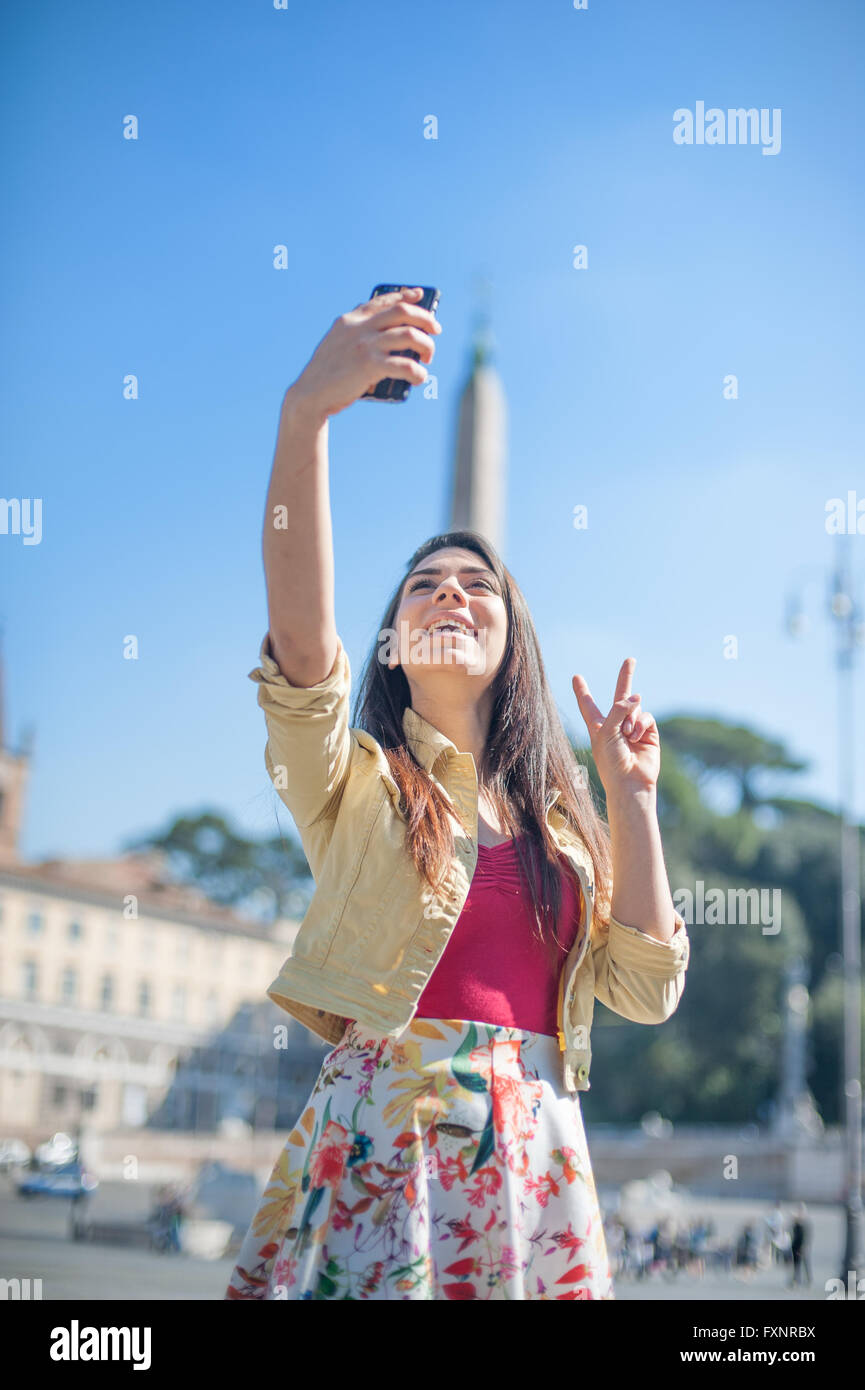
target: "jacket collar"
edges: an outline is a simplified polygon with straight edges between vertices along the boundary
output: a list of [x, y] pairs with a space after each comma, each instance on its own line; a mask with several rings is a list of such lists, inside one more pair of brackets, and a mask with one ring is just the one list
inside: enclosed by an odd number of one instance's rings
[[415, 758], [428, 773], [441, 755], [450, 750], [456, 755], [459, 751], [450, 739], [421, 716], [409, 704], [403, 712], [403, 730], [412, 753]]
[[[409, 706], [403, 712], [402, 724], [405, 736], [414, 756], [423, 768], [431, 775], [433, 766], [443, 755], [451, 753], [456, 756], [460, 753], [453, 742]], [[557, 790], [551, 794], [547, 809], [547, 823], [553, 836], [561, 848], [570, 854], [586, 876], [589, 884], [593, 883], [593, 868], [591, 859], [581, 837], [575, 835], [568, 820], [557, 806], [562, 794]], [[388, 780], [394, 796], [398, 795], [396, 785], [388, 775]]]
[[[430, 773], [434, 765], [442, 755], [451, 752], [456, 755], [459, 751], [450, 739], [420, 715], [409, 705], [404, 709], [402, 721], [404, 734], [413, 755], [425, 770]], [[561, 792], [557, 790], [552, 795], [548, 810], [561, 799]]]

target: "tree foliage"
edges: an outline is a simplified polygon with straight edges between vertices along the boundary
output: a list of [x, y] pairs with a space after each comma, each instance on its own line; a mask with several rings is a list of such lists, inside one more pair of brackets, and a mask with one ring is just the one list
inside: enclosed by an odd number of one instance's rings
[[297, 837], [285, 838], [281, 834], [257, 840], [239, 834], [220, 813], [212, 809], [197, 813], [178, 816], [161, 832], [145, 836], [128, 844], [129, 849], [157, 849], [165, 854], [176, 883], [196, 887], [216, 903], [261, 921], [272, 922], [280, 918], [303, 916], [314, 886], [306, 858]]
[[[781, 923], [778, 932], [764, 930], [764, 922], [688, 922], [691, 956], [684, 995], [676, 1013], [664, 1025], [646, 1026], [624, 1021], [596, 1002], [593, 1035], [592, 1089], [585, 1099], [586, 1116], [599, 1121], [633, 1121], [652, 1109], [678, 1122], [768, 1122], [780, 1094], [789, 970], [797, 959], [804, 961], [810, 997], [805, 1081], [826, 1124], [843, 1120], [840, 889], [841, 821], [836, 811], [777, 791], [807, 767], [781, 743], [740, 725], [726, 725], [715, 719], [678, 716], [658, 724], [663, 753], [658, 792], [658, 811], [671, 890], [718, 889], [729, 899], [730, 891], [756, 889], [780, 895]], [[712, 804], [711, 793], [722, 779], [739, 791], [733, 811], [721, 815]], [[578, 748], [578, 756], [591, 765], [591, 752]], [[860, 826], [860, 869], [865, 869]]]

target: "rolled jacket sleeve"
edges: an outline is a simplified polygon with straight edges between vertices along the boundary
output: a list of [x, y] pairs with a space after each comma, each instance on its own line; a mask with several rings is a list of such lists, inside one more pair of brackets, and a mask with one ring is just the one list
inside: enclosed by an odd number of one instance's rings
[[309, 827], [314, 820], [334, 818], [350, 771], [351, 739], [349, 731], [350, 665], [341, 639], [337, 636], [337, 654], [331, 671], [320, 683], [307, 687], [293, 686], [282, 673], [272, 653], [269, 629], [260, 645], [259, 666], [247, 674], [258, 686], [258, 703], [264, 711], [268, 735], [264, 760], [277, 794], [290, 811], [299, 830]]
[[683, 992], [690, 951], [690, 946], [684, 919], [677, 912], [675, 929], [671, 941], [664, 943], [632, 926], [627, 926], [611, 916], [609, 932], [604, 934], [594, 951], [595, 985], [594, 992], [597, 999], [622, 1017], [641, 1023], [661, 1023], [675, 1012]]

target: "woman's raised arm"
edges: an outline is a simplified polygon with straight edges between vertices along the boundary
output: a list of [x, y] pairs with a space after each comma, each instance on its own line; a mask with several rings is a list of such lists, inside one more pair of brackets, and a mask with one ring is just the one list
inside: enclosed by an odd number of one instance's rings
[[334, 563], [328, 477], [328, 420], [292, 397], [290, 387], [282, 403], [277, 443], [266, 504], [263, 541], [271, 652], [283, 675], [292, 685], [308, 687], [321, 681], [332, 671], [337, 649], [334, 601]]
[[[346, 408], [386, 375], [421, 384], [428, 377], [424, 364], [434, 356], [433, 334], [441, 330], [434, 316], [413, 302], [422, 291], [409, 288], [371, 299], [336, 319], [296, 382], [286, 390], [281, 409], [278, 436], [266, 504], [262, 539], [272, 653], [283, 675], [293, 685], [308, 687], [323, 681], [331, 672], [338, 652], [334, 600], [334, 561], [329, 492], [328, 418]], [[388, 354], [399, 348], [417, 350], [423, 361]]]

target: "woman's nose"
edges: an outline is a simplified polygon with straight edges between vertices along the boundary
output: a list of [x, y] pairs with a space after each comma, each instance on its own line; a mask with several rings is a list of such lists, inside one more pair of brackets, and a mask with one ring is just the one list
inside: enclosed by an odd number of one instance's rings
[[465, 600], [465, 595], [458, 584], [450, 584], [442, 587], [436, 597], [443, 597], [446, 599], [452, 597]]

